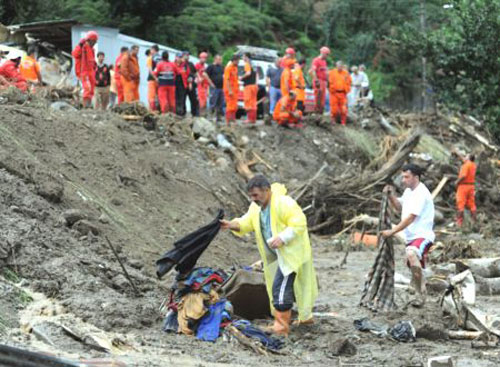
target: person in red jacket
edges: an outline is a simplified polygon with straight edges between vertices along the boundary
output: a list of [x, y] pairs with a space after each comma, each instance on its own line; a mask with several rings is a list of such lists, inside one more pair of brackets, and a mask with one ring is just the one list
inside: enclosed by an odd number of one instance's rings
[[157, 64], [153, 74], [155, 77], [158, 84], [158, 95], [161, 111], [163, 113], [169, 112], [174, 113], [176, 109], [175, 84], [178, 68], [176, 64], [172, 62], [169, 62], [169, 55], [167, 51], [162, 52], [162, 60]]
[[114, 77], [116, 86], [117, 94], [117, 104], [121, 104], [124, 100], [124, 95], [123, 86], [121, 81], [120, 62], [124, 55], [128, 53], [128, 47], [125, 46], [121, 48], [120, 53], [116, 59], [115, 62], [114, 73]]
[[205, 52], [201, 52], [199, 55], [199, 62], [195, 66], [197, 73], [197, 77], [198, 97], [199, 103], [200, 113], [204, 114], [207, 106], [208, 93], [209, 85], [209, 79], [206, 73], [206, 62], [209, 55]]
[[96, 81], [95, 80], [96, 64], [94, 50], [93, 46], [97, 43], [98, 35], [96, 31], [89, 31], [85, 37], [78, 44], [73, 51], [72, 55], [75, 61], [75, 73], [77, 77], [81, 81], [83, 89], [83, 107], [90, 107], [94, 93]]
[[21, 56], [16, 56], [18, 57], [13, 57], [6, 61], [1, 64], [0, 69], [0, 88], [14, 86], [24, 92], [28, 91], [27, 90], [28, 86], [26, 79], [20, 74], [19, 65], [21, 61]]
[[313, 59], [311, 68], [309, 72], [312, 78], [312, 82], [314, 91], [315, 105], [315, 113], [323, 114], [326, 98], [326, 90], [328, 75], [328, 70], [327, 59], [330, 54], [330, 49], [324, 46], [320, 50], [320, 55], [314, 59]]

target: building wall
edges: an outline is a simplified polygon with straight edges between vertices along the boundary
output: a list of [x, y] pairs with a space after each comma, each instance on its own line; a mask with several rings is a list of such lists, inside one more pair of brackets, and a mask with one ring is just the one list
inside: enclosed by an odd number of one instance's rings
[[[141, 75], [139, 91], [141, 102], [148, 106], [147, 95], [147, 80], [148, 70], [146, 64], [146, 58], [145, 51], [156, 43], [154, 43], [119, 33], [119, 30], [115, 28], [102, 27], [89, 25], [77, 25], [72, 27], [72, 49], [76, 46], [89, 30], [94, 30], [99, 34], [99, 38], [95, 48], [95, 54], [100, 51], [105, 52], [105, 63], [113, 65], [120, 52], [120, 48], [124, 46], [130, 47], [135, 44], [140, 47], [139, 55], [139, 63]], [[181, 51], [159, 44], [160, 52], [168, 50], [170, 59], [173, 60], [176, 54]], [[190, 61], [194, 63], [198, 62], [198, 58], [190, 56]], [[73, 75], [76, 84], [76, 78], [73, 69]], [[186, 105], [189, 111], [189, 100]]]

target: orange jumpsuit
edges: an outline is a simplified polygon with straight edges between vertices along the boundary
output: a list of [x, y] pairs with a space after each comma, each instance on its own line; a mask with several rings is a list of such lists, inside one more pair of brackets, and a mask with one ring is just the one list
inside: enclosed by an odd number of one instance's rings
[[[238, 69], [237, 65], [230, 61], [225, 68], [224, 72], [223, 81], [223, 89], [225, 97], [226, 105], [226, 121], [228, 122], [236, 119], [236, 114], [238, 107], [239, 79], [238, 81]], [[229, 93], [230, 88], [232, 93]]]
[[315, 103], [315, 112], [322, 114], [324, 109], [326, 97], [326, 87], [328, 74], [327, 61], [320, 56], [317, 56], [312, 62], [311, 71], [313, 75], [313, 84]]
[[244, 68], [245, 73], [251, 72], [249, 77], [243, 79], [244, 87], [243, 95], [244, 101], [244, 107], [247, 112], [247, 118], [250, 123], [255, 123], [257, 118], [257, 101], [258, 87], [256, 83], [256, 73], [255, 71], [249, 62], [246, 62]]
[[27, 57], [23, 58], [20, 64], [19, 69], [20, 73], [27, 81], [35, 83], [39, 81], [38, 79], [38, 75], [40, 72], [40, 67], [39, 63], [35, 60], [35, 58], [29, 56], [25, 56]]
[[7, 87], [12, 85], [24, 92], [27, 91], [27, 83], [23, 76], [19, 72], [18, 68], [15, 62], [11, 60], [8, 60], [1, 64], [0, 69], [0, 76], [4, 78], [8, 83]]
[[459, 179], [463, 177], [463, 180], [458, 184], [456, 194], [456, 203], [459, 214], [457, 220], [458, 225], [462, 225], [463, 219], [463, 213], [464, 209], [468, 208], [474, 217], [476, 211], [475, 196], [475, 177], [477, 168], [475, 163], [469, 160], [467, 160], [462, 164], [459, 175]]
[[114, 72], [115, 72], [114, 76], [116, 85], [117, 95], [117, 104], [121, 104], [124, 100], [123, 87], [121, 80], [120, 66], [121, 60], [124, 54], [121, 54], [116, 58]]
[[140, 72], [137, 57], [130, 54], [125, 54], [122, 58], [120, 64], [121, 81], [123, 86], [124, 96], [125, 102], [133, 102], [139, 100], [139, 90]]
[[295, 88], [295, 84], [293, 76], [292, 68], [294, 64], [294, 60], [290, 59], [286, 59], [284, 65], [285, 63], [285, 67], [282, 73], [281, 78], [280, 87], [281, 85], [281, 91], [282, 97], [284, 96], [288, 96], [290, 91], [293, 91]]
[[197, 77], [198, 81], [197, 86], [198, 97], [199, 105], [200, 109], [206, 109], [207, 105], [208, 94], [209, 86], [209, 82], [205, 79], [204, 75], [206, 68], [205, 63], [199, 62], [195, 66], [197, 73]]
[[[273, 119], [280, 125], [297, 124], [301, 121], [302, 113], [301, 111], [297, 110], [297, 100], [296, 98], [292, 100], [289, 96], [283, 96], [278, 102], [273, 113]], [[291, 112], [298, 112], [299, 118], [294, 117]]]
[[296, 97], [298, 106], [297, 108], [303, 112], [304, 112], [305, 104], [305, 88], [306, 86], [302, 68], [298, 65], [296, 65], [292, 73], [294, 81], [294, 92], [296, 93]]
[[[156, 106], [156, 100], [158, 93], [158, 84], [151, 75], [148, 75], [148, 79], [147, 83], [148, 87], [148, 101], [149, 107], [151, 111], [155, 111], [157, 109]], [[155, 56], [149, 55], [146, 60], [146, 64], [148, 68], [148, 70], [150, 69], [154, 71], [156, 67], [156, 63], [154, 57]]]
[[75, 61], [75, 75], [81, 80], [83, 89], [83, 95], [84, 105], [86, 102], [89, 106], [94, 95], [96, 80], [95, 81], [96, 62], [93, 48], [86, 39], [82, 39], [72, 52], [72, 55]]
[[346, 125], [346, 121], [348, 112], [347, 99], [347, 95], [350, 91], [351, 87], [351, 78], [349, 74], [346, 70], [336, 68], [329, 71], [329, 76], [328, 80], [329, 84], [330, 99], [331, 117], [333, 123], [340, 115], [342, 125]]

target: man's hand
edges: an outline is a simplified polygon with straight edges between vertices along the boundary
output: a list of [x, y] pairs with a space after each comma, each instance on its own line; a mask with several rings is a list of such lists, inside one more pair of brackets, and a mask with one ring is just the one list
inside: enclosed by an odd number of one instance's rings
[[276, 249], [277, 249], [283, 246], [284, 244], [284, 243], [279, 236], [277, 236], [275, 237], [270, 239], [268, 243], [271, 248]]
[[220, 220], [221, 228], [222, 229], [226, 230], [230, 230], [238, 232], [240, 229], [240, 227], [238, 223], [234, 221]]
[[388, 194], [389, 195], [394, 195], [394, 187], [391, 185], [386, 185], [383, 190], [383, 192]]
[[393, 234], [392, 230], [385, 230], [381, 232], [381, 236], [384, 238], [388, 238], [393, 236]]

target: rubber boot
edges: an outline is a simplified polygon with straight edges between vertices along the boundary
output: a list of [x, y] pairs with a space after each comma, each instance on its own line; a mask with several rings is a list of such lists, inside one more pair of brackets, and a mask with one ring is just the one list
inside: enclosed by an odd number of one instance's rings
[[257, 119], [257, 110], [253, 109], [255, 110], [251, 110], [249, 111], [250, 113], [250, 119], [249, 117], [250, 123], [255, 124]]
[[462, 211], [458, 211], [460, 212], [457, 212], [456, 222], [458, 227], [462, 227], [463, 223], [464, 216], [464, 212]]
[[287, 310], [289, 311], [275, 311], [275, 321], [272, 329], [272, 333], [278, 335], [284, 336], [287, 337], [289, 333], [290, 328], [291, 316], [291, 310]]

